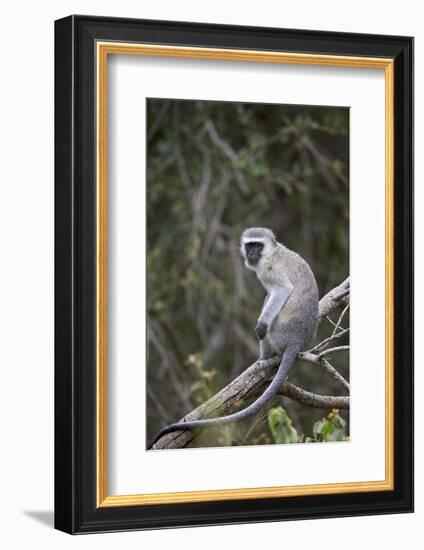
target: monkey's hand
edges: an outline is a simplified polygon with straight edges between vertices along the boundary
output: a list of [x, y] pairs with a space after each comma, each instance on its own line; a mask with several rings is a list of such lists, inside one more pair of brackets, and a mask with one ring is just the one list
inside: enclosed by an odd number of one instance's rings
[[263, 340], [265, 337], [268, 331], [268, 327], [269, 328], [267, 324], [261, 321], [258, 321], [257, 326], [256, 324], [255, 331], [256, 335], [259, 340]]

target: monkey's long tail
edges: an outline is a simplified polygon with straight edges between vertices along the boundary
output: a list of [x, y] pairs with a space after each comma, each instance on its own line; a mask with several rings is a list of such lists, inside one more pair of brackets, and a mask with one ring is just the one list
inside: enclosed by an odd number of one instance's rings
[[254, 415], [260, 410], [275, 396], [287, 377], [288, 373], [296, 358], [299, 349], [294, 347], [285, 349], [280, 365], [275, 376], [272, 381], [261, 396], [247, 407], [242, 410], [230, 415], [209, 419], [196, 420], [171, 424], [165, 427], [156, 434], [149, 448], [150, 450], [160, 438], [169, 433], [182, 430], [190, 430], [207, 427], [227, 424], [242, 420]]

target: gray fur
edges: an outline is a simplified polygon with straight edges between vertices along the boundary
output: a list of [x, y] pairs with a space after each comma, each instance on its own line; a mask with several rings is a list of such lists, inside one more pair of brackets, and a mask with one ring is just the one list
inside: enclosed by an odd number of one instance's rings
[[[308, 264], [303, 258], [280, 243], [276, 243], [269, 254], [262, 257], [255, 269], [258, 278], [268, 293], [266, 301], [258, 321], [262, 320], [270, 326], [265, 339], [277, 355], [282, 353], [288, 344], [302, 349], [312, 338], [315, 334], [319, 315], [319, 305], [318, 290], [314, 276]], [[265, 315], [272, 299], [276, 301], [281, 300], [283, 305], [275, 316]]]
[[[241, 252], [245, 260], [246, 267], [256, 272], [257, 277], [267, 292], [263, 307], [255, 330], [260, 340], [260, 356], [262, 360], [281, 353], [282, 359], [278, 370], [271, 383], [260, 397], [246, 408], [233, 414], [217, 418], [191, 421], [172, 424], [162, 429], [155, 437], [152, 445], [164, 435], [174, 431], [207, 427], [226, 424], [247, 418], [255, 414], [273, 398], [287, 377], [288, 373], [298, 354], [315, 334], [318, 322], [319, 312], [318, 290], [314, 276], [307, 262], [296, 253], [277, 242], [273, 232], [266, 228], [247, 228], [241, 238]], [[264, 245], [259, 262], [255, 265], [250, 265], [246, 257], [244, 244], [256, 240]]]
[[271, 229], [265, 228], [261, 228], [249, 228], [244, 231], [241, 238], [241, 246], [248, 239], [259, 239], [266, 238], [272, 241], [276, 242], [276, 238], [274, 234]]

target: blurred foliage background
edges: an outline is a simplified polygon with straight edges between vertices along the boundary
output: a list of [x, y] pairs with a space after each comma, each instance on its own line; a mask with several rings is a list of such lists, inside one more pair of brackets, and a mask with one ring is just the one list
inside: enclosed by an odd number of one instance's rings
[[[265, 294], [254, 273], [244, 267], [239, 251], [239, 237], [247, 226], [265, 226], [272, 229], [279, 240], [306, 258], [315, 274], [321, 297], [349, 275], [349, 184], [348, 180], [349, 112], [347, 108], [203, 101], [148, 99], [147, 105], [147, 290], [148, 342], [147, 393], [147, 441], [164, 425], [176, 421], [225, 386], [258, 357], [254, 328]], [[275, 443], [265, 410], [245, 423], [206, 430], [194, 440], [196, 446]], [[330, 412], [301, 405], [285, 397], [276, 397], [268, 408], [284, 407], [301, 442], [314, 432], [314, 424]], [[290, 373], [290, 380], [313, 392], [330, 395], [344, 394], [323, 369], [297, 362]], [[349, 374], [348, 355], [338, 353], [332, 363], [347, 379]], [[325, 320], [320, 326], [316, 342], [331, 333], [331, 324]], [[347, 413], [341, 414], [348, 427]]]

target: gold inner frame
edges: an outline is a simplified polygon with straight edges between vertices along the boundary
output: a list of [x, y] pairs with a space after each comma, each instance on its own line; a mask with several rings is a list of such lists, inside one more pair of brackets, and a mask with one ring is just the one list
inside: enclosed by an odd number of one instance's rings
[[[380, 58], [273, 52], [246, 50], [173, 46], [98, 41], [96, 45], [97, 63], [97, 235], [97, 345], [97, 507], [107, 507], [200, 502], [263, 498], [350, 493], [394, 490], [394, 484], [394, 328], [394, 108], [394, 59]], [[385, 330], [385, 480], [373, 481], [287, 486], [247, 488], [108, 496], [107, 489], [107, 63], [109, 55], [131, 55], [276, 63], [359, 68], [384, 69], [385, 73], [385, 274]]]

